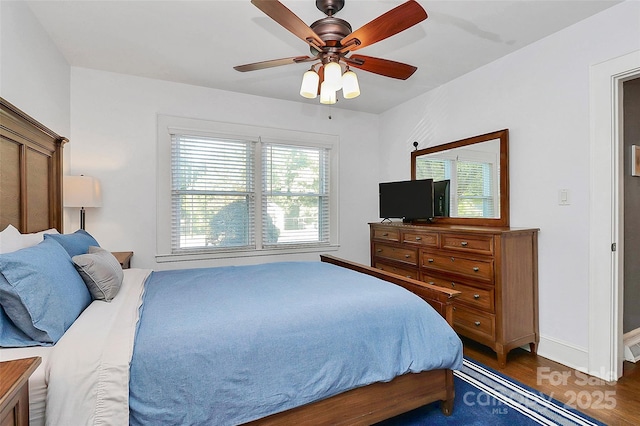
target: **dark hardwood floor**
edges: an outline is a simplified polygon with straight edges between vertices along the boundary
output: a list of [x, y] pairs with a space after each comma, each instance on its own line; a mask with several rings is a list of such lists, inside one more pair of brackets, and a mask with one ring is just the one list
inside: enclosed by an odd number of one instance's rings
[[624, 375], [615, 383], [608, 383], [540, 356], [534, 355], [523, 349], [517, 349], [510, 352], [505, 367], [499, 367], [495, 353], [491, 349], [470, 340], [463, 338], [465, 356], [489, 367], [526, 385], [569, 405], [594, 418], [609, 425], [640, 425], [640, 365], [624, 362]]

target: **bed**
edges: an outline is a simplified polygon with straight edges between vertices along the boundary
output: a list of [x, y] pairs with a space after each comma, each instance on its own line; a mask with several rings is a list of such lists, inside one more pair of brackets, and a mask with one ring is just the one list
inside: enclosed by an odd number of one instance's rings
[[[158, 405], [148, 405], [158, 396], [175, 400], [176, 406], [170, 411], [190, 414], [214, 400], [224, 400], [226, 409], [217, 404], [215, 410], [233, 413], [219, 418], [221, 424], [307, 424], [371, 424], [438, 400], [442, 411], [450, 415], [454, 396], [452, 369], [461, 364], [461, 344], [451, 329], [452, 301], [457, 293], [330, 256], [321, 256], [321, 262], [260, 265], [247, 268], [214, 268], [189, 272], [207, 276], [204, 283], [193, 284], [198, 278], [179, 276], [188, 272], [132, 270], [125, 271], [121, 289], [109, 304], [98, 300], [91, 302], [53, 346], [12, 349], [0, 348], [0, 361], [30, 355], [32, 350], [44, 359], [30, 384], [32, 423], [42, 422], [42, 394], [47, 393], [47, 424], [60, 424], [78, 413], [90, 413], [80, 423], [96, 423], [107, 417], [112, 424], [149, 424]], [[0, 230], [11, 224], [24, 235], [51, 229], [62, 232], [61, 153], [65, 140], [1, 98], [2, 113]], [[191, 285], [202, 287], [190, 298], [197, 301], [204, 288], [216, 287], [213, 300], [228, 300], [232, 310], [217, 318], [203, 317], [201, 324], [224, 320], [247, 303], [249, 310], [234, 318], [233, 323], [247, 322], [255, 327], [231, 332], [224, 326], [217, 327], [214, 342], [231, 342], [233, 335], [245, 336], [223, 349], [206, 346], [205, 353], [226, 352], [226, 358], [204, 358], [188, 340], [173, 340], [161, 353], [180, 353], [177, 359], [153, 353], [162, 342], [154, 315], [175, 315], [165, 322], [172, 327], [173, 339], [196, 332], [181, 328], [180, 313], [162, 304], [169, 298], [186, 295]], [[294, 329], [275, 337], [265, 328], [254, 325], [295, 324]], [[280, 274], [293, 284], [286, 294], [267, 303], [283, 285], [273, 280]], [[443, 332], [444, 340], [427, 349], [431, 335], [416, 336], [436, 329]], [[381, 332], [390, 317], [411, 317], [414, 323], [401, 323]], [[191, 369], [177, 370], [189, 380], [178, 381], [161, 362]], [[247, 294], [230, 293], [227, 279], [249, 283], [241, 287]], [[382, 299], [399, 298], [395, 308], [379, 305], [372, 295], [379, 292]], [[339, 326], [323, 336], [319, 320], [328, 318]], [[308, 365], [282, 374], [284, 356], [295, 358], [294, 366]], [[264, 300], [268, 316], [277, 311], [285, 317], [252, 317]], [[248, 382], [245, 388], [227, 389], [221, 375], [228, 374], [227, 381]], [[358, 322], [350, 316], [337, 320], [338, 311], [364, 312]], [[183, 417], [173, 422], [196, 424], [209, 417]], [[384, 319], [373, 328], [363, 323], [375, 322], [375, 310], [385, 311]], [[330, 306], [332, 310], [307, 315], [311, 305]], [[319, 270], [306, 286], [301, 277], [311, 269]], [[300, 293], [295, 302], [282, 304], [292, 293]], [[413, 305], [417, 310], [411, 315], [405, 314], [404, 305]], [[391, 340], [375, 342], [376, 335], [394, 336]], [[265, 403], [242, 401], [254, 394]], [[415, 352], [429, 352], [431, 359], [420, 359]], [[264, 292], [254, 299], [249, 298], [266, 283]], [[347, 371], [358, 370], [358, 379], [348, 378]], [[206, 386], [188, 388], [203, 377]], [[209, 284], [211, 274], [218, 276], [215, 287]], [[144, 395], [142, 389], [155, 389], [156, 394]], [[336, 335], [343, 334], [349, 343], [339, 342]], [[355, 357], [368, 361], [354, 367]], [[246, 373], [250, 366], [258, 371], [257, 376]], [[234, 358], [241, 358], [242, 364], [230, 366]], [[184, 285], [178, 293], [162, 293]], [[364, 308], [351, 305], [364, 299]], [[305, 335], [308, 343], [316, 347], [302, 347]], [[303, 382], [288, 381], [297, 374]], [[166, 376], [167, 381], [153, 381], [158, 376]], [[264, 395], [279, 396], [267, 402]], [[156, 362], [161, 370], [149, 370]], [[371, 361], [376, 354], [382, 355], [379, 361]], [[291, 348], [300, 346], [301, 352], [294, 353]], [[348, 362], [335, 355], [341, 351]], [[395, 339], [407, 334], [407, 341]], [[214, 391], [207, 397], [207, 385]], [[249, 340], [258, 346], [245, 346]], [[323, 282], [319, 274], [328, 274]], [[357, 335], [366, 337], [356, 342]]]

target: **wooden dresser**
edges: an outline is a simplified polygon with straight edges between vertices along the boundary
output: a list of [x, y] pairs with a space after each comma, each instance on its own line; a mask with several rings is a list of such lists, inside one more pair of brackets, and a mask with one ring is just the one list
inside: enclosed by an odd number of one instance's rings
[[537, 229], [522, 229], [429, 224], [419, 225], [391, 222], [387, 223], [370, 223], [371, 255], [371, 265], [380, 269], [444, 287], [455, 289], [461, 292], [454, 305], [454, 328], [460, 334], [491, 347], [497, 354], [500, 365], [505, 365], [508, 351], [528, 343], [532, 352], [536, 352], [539, 339], [538, 322]]

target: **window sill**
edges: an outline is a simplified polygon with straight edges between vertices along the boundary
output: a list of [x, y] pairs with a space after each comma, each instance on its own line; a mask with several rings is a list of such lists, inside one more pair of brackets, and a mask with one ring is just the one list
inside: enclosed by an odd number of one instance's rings
[[235, 258], [282, 255], [286, 255], [308, 253], [333, 252], [339, 250], [339, 245], [322, 245], [324, 246], [302, 247], [288, 247], [260, 250], [245, 250], [218, 252], [167, 254], [157, 254], [155, 258], [158, 263], [204, 260], [213, 259]]

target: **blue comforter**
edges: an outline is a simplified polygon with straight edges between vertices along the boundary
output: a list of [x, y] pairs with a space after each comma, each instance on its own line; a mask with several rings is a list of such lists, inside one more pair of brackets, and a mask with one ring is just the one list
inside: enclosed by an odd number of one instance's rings
[[230, 425], [250, 421], [378, 381], [389, 381], [401, 374], [441, 368], [460, 369], [462, 364], [462, 346], [458, 337], [439, 314], [418, 297], [398, 286], [330, 264], [315, 262], [290, 262], [238, 267], [226, 267], [154, 272], [147, 282], [130, 371], [130, 424]]

